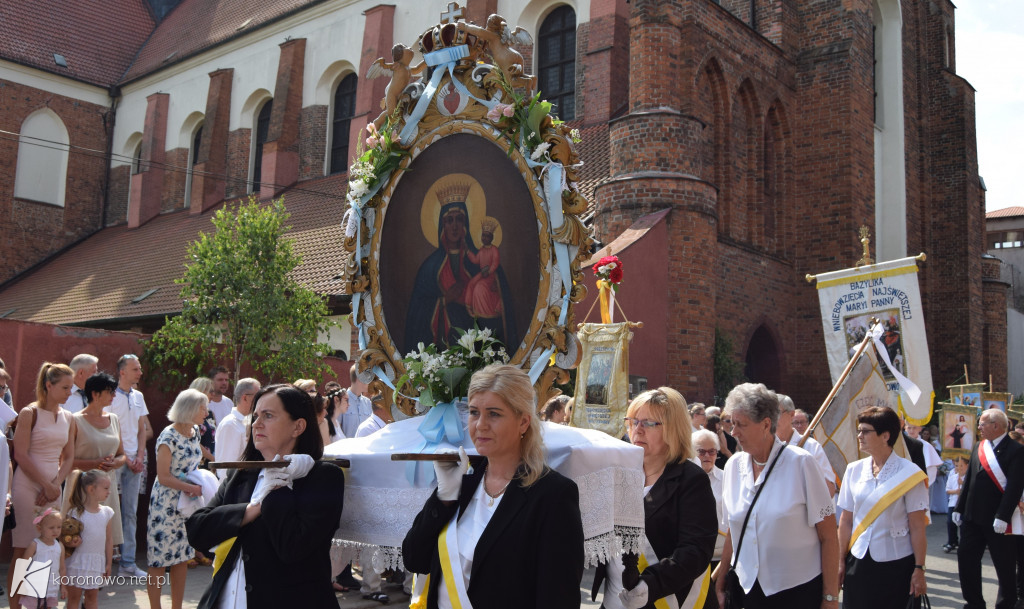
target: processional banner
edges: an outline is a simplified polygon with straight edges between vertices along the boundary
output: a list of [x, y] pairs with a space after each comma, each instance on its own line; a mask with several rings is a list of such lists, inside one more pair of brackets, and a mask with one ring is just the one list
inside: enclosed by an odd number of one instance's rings
[[629, 380], [628, 376], [629, 344], [633, 335], [628, 322], [608, 324], [583, 323], [577, 334], [582, 346], [582, 359], [577, 371], [574, 403], [571, 422], [572, 426], [599, 430], [619, 439], [625, 434], [624, 419], [629, 400]]
[[[831, 400], [822, 407], [824, 411], [813, 430], [813, 438], [823, 447], [837, 477], [842, 479], [848, 464], [861, 458], [857, 441], [857, 416], [862, 410], [875, 406], [897, 409], [895, 395], [888, 389], [881, 363], [876, 356], [874, 346], [869, 344], [854, 364], [849, 374]], [[901, 456], [906, 456], [902, 437], [897, 441], [896, 452]]]
[[837, 382], [858, 345], [868, 333], [873, 316], [879, 320], [882, 329], [873, 339], [886, 388], [893, 396], [893, 409], [902, 408], [908, 421], [918, 425], [926, 424], [931, 419], [933, 390], [929, 355], [919, 286], [916, 273], [918, 269], [915, 257], [907, 258], [816, 275], [817, 285], [829, 365], [833, 383]]

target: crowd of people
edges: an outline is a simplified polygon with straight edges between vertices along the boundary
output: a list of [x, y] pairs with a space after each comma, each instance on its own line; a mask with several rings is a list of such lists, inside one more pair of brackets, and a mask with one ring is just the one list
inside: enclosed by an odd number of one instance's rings
[[[236, 380], [232, 396], [229, 371], [218, 366], [177, 395], [167, 414], [170, 425], [156, 432], [138, 384], [144, 372], [136, 355], [122, 355], [113, 375], [98, 371], [99, 359], [83, 353], [67, 364], [43, 363], [36, 380], [35, 401], [15, 410], [9, 402], [10, 375], [0, 366], [4, 397], [0, 417], [12, 444], [13, 470], [0, 449], [0, 483], [10, 489], [6, 522], [10, 525], [13, 553], [7, 584], [12, 606], [55, 607], [66, 596], [69, 607], [97, 607], [99, 590], [111, 574], [146, 578], [151, 608], [161, 607], [162, 582], [169, 582], [172, 609], [181, 608], [189, 567], [211, 560], [215, 574], [199, 605], [204, 608], [278, 607], [297, 602], [303, 607], [337, 607], [336, 593], [358, 587], [365, 598], [388, 603], [379, 574], [364, 564], [361, 581], [330, 559], [330, 548], [344, 505], [344, 473], [321, 459], [327, 443], [376, 433], [393, 421], [390, 409], [351, 372], [350, 387], [304, 379], [264, 387], [252, 377]], [[669, 386], [642, 392], [627, 405], [624, 440], [643, 449], [645, 535], [637, 552], [611, 556], [596, 569], [591, 593], [608, 609], [837, 607], [841, 589], [845, 608], [900, 609], [928, 591], [924, 576], [932, 483], [938, 470], [927, 429], [912, 428], [889, 408], [870, 407], [857, 414], [857, 441], [864, 458], [835, 473], [820, 445], [807, 435], [808, 417], [789, 397], [747, 382], [731, 390], [723, 408], [691, 403]], [[474, 374], [469, 385], [468, 436], [483, 461], [472, 466], [463, 448], [457, 460], [434, 462], [437, 484], [401, 544], [407, 573], [427, 574], [422, 607], [579, 607], [584, 560], [584, 535], [576, 484], [544, 464], [543, 424], [571, 424], [572, 399], [561, 396], [539, 406], [529, 376], [516, 366], [492, 365]], [[1007, 437], [1008, 420], [1000, 410], [984, 412], [979, 427], [982, 437], [970, 459], [958, 459], [942, 487], [943, 508], [950, 509], [947, 552], [958, 552], [962, 589], [969, 608], [982, 607], [980, 563], [987, 547], [997, 568], [1000, 609], [1016, 604], [1017, 543], [1004, 533], [1021, 528], [1018, 504], [1024, 485], [1022, 435]], [[50, 560], [67, 585], [49, 587], [41, 600], [10, 589], [17, 559]], [[145, 571], [136, 564], [137, 507], [148, 494]], [[214, 473], [204, 470], [211, 461], [243, 463]], [[912, 459], [898, 457], [893, 447], [902, 436]]]

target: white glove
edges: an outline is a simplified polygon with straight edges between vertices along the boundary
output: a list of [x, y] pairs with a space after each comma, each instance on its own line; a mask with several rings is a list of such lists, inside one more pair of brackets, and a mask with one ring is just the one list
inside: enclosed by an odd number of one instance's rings
[[469, 461], [468, 456], [463, 447], [459, 447], [458, 453], [460, 458], [459, 462], [452, 462], [434, 461], [434, 467], [437, 480], [437, 497], [443, 501], [454, 501], [458, 499], [463, 477], [469, 470]]
[[993, 523], [993, 529], [996, 534], [1004, 534], [1007, 529], [1007, 522], [1000, 519], [996, 518]]
[[288, 473], [290, 481], [303, 478], [307, 475], [313, 466], [315, 461], [312, 457], [306, 454], [293, 454], [283, 458], [290, 463], [285, 470]]
[[952, 512], [952, 520], [955, 525], [959, 527], [962, 523], [962, 514], [958, 512]]
[[289, 485], [289, 476], [287, 472], [287, 468], [276, 468], [272, 469], [268, 468], [263, 471], [264, 481], [262, 487], [255, 492], [250, 500], [249, 504], [261, 504], [268, 494], [275, 489]]
[[631, 590], [623, 589], [619, 594], [619, 598], [622, 604], [628, 609], [640, 609], [648, 604], [648, 598], [649, 594], [648, 587], [645, 581], [641, 580], [639, 584]]

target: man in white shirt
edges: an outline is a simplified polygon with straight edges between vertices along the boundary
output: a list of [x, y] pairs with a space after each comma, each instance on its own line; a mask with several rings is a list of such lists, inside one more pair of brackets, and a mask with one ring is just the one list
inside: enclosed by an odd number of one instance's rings
[[793, 417], [792, 426], [801, 437], [806, 434], [810, 420], [807, 412], [801, 409], [795, 409]]
[[98, 371], [98, 358], [89, 354], [78, 354], [70, 361], [69, 366], [74, 371], [72, 392], [69, 398], [61, 407], [72, 413], [79, 412], [85, 408], [85, 395], [84, 388], [86, 380]]
[[127, 462], [119, 471], [122, 524], [124, 541], [121, 552], [121, 564], [119, 574], [123, 576], [142, 577], [146, 575], [135, 563], [138, 500], [146, 447], [146, 429], [148, 425], [148, 411], [140, 393], [131, 387], [142, 378], [142, 369], [138, 357], [132, 354], [125, 354], [117, 361], [118, 385], [112, 403], [104, 410], [118, 416], [122, 443]]
[[231, 411], [234, 405], [231, 399], [225, 396], [230, 387], [230, 375], [228, 370], [221, 365], [210, 370], [208, 376], [214, 383], [214, 388], [208, 407], [218, 425]]
[[371, 399], [372, 407], [372, 411], [371, 416], [361, 423], [355, 433], [355, 437], [364, 437], [382, 429], [388, 424], [393, 422], [389, 409], [384, 404], [383, 397], [378, 395]]
[[901, 414], [901, 421], [905, 426], [905, 430], [911, 437], [921, 441], [922, 448], [925, 464], [925, 471], [928, 477], [929, 488], [933, 485], [937, 477], [938, 469], [942, 464], [942, 460], [938, 453], [930, 443], [920, 439], [921, 426], [913, 425], [906, 421]]
[[358, 380], [356, 365], [354, 362], [350, 370], [350, 386], [348, 391], [349, 403], [349, 408], [340, 418], [343, 432], [346, 438], [354, 437], [361, 423], [371, 416], [373, 409], [369, 398], [364, 395], [367, 389], [367, 385]]
[[[779, 393], [779, 413], [776, 431], [776, 435], [780, 441], [797, 446], [801, 437], [796, 431], [792, 423], [794, 414], [796, 409], [794, 403], [790, 397]], [[801, 447], [811, 454], [822, 473], [829, 490], [830, 496], [834, 496], [836, 489], [836, 475], [830, 463], [824, 450], [817, 441], [809, 437]]]
[[[218, 425], [216, 429], [215, 461], [239, 461], [246, 446], [247, 438], [246, 429], [248, 425], [248, 418], [252, 411], [254, 398], [261, 388], [260, 382], [252, 378], [243, 378], [236, 383], [234, 394], [238, 401], [231, 411]], [[216, 472], [221, 481], [225, 479], [230, 470], [221, 469]]]

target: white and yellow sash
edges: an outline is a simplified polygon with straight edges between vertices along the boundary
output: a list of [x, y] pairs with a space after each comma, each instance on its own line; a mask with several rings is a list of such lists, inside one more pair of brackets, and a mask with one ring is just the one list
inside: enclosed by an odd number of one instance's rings
[[472, 609], [465, 583], [465, 579], [459, 554], [459, 549], [457, 533], [459, 509], [455, 514], [450, 522], [444, 527], [439, 536], [439, 553], [444, 585], [444, 590], [438, 590], [438, 594], [447, 594], [453, 609]]
[[[1001, 491], [1005, 492], [1007, 482], [1007, 478], [1000, 465], [997, 459], [991, 442], [987, 439], [982, 441], [978, 456], [981, 466]], [[1009, 523], [1007, 529], [1006, 534], [1018, 535], [1024, 534], [1024, 523], [1022, 523], [1021, 513], [1020, 509], [1014, 509]]]
[[[693, 582], [689, 591], [682, 604], [679, 603], [674, 593], [653, 602], [656, 609], [698, 609], [703, 608], [710, 585], [710, 564], [703, 574]], [[654, 551], [649, 539], [645, 535], [643, 551], [639, 557], [638, 566], [641, 573], [651, 564], [657, 563], [659, 559]], [[648, 559], [653, 557], [653, 561]]]
[[[862, 535], [881, 514], [896, 501], [918, 484], [924, 482], [927, 486], [927, 475], [916, 466], [902, 468], [894, 476], [878, 486], [854, 512], [853, 517], [853, 530], [848, 548], [851, 552], [861, 540]], [[861, 554], [858, 546], [854, 556]], [[868, 538], [863, 538], [863, 543], [868, 544]], [[891, 458], [896, 458], [894, 454]]]
[[409, 605], [410, 609], [426, 609], [427, 605], [427, 601], [430, 579], [430, 575], [414, 574], [412, 586], [412, 592]]

